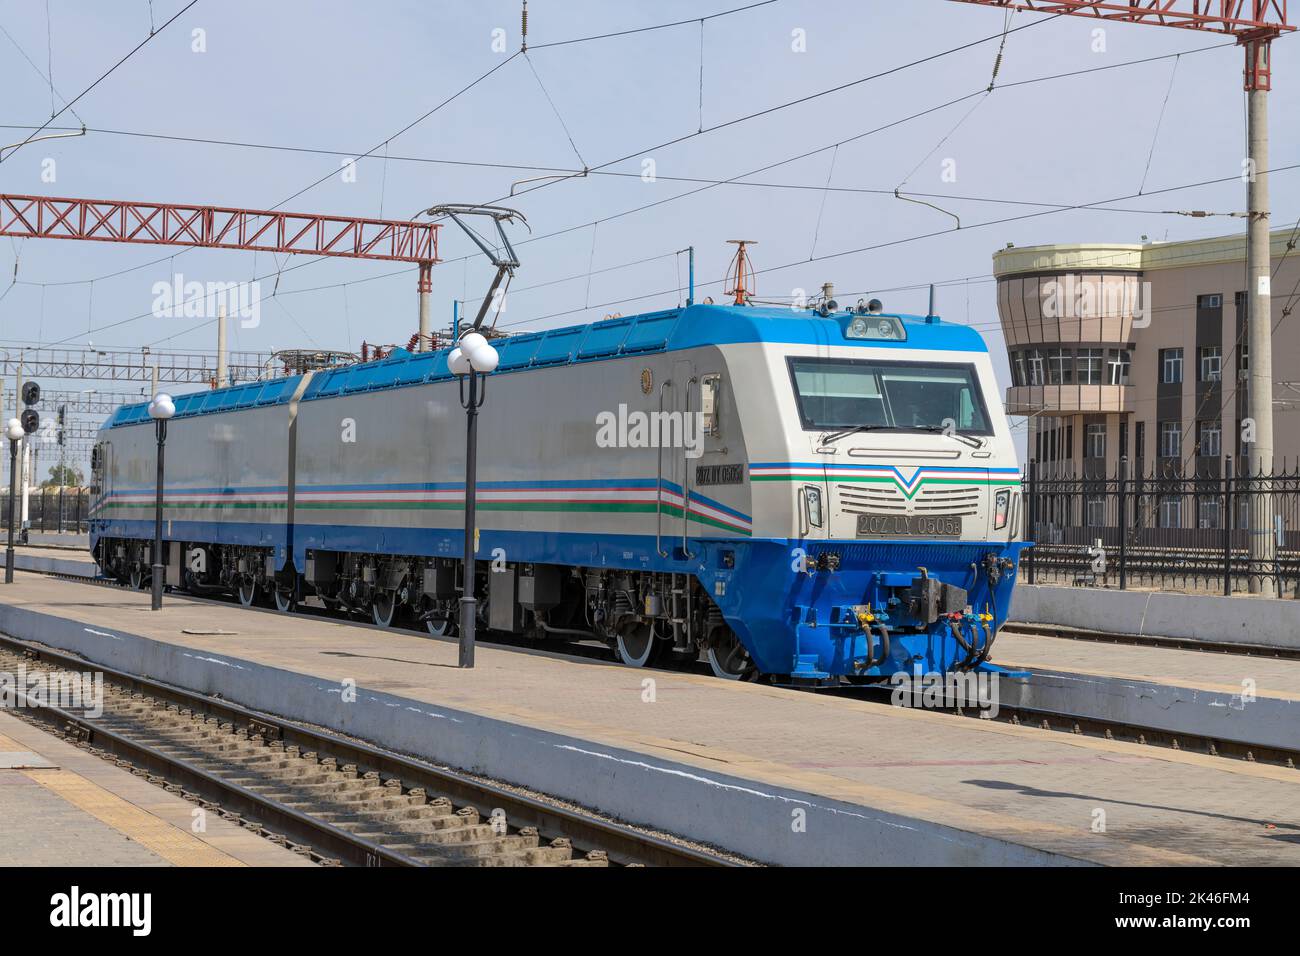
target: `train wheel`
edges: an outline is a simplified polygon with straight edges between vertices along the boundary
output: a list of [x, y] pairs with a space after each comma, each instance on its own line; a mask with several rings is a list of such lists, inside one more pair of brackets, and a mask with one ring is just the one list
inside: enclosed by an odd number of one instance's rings
[[452, 616], [448, 615], [446, 616], [433, 616], [425, 618], [425, 625], [429, 634], [439, 637], [445, 637], [455, 632], [456, 628], [456, 623]]
[[616, 649], [620, 660], [626, 665], [633, 667], [649, 667], [661, 646], [660, 642], [656, 640], [651, 624], [640, 622], [626, 625], [619, 630], [616, 641]]
[[277, 610], [283, 613], [292, 613], [296, 608], [296, 600], [293, 595], [292, 591], [282, 590], [278, 586], [275, 590], [275, 603]]
[[390, 627], [396, 615], [397, 601], [394, 593], [383, 591], [376, 593], [372, 603], [372, 615], [375, 624], [381, 627]]
[[257, 602], [258, 590], [256, 579], [248, 576], [240, 577], [240, 579], [237, 590], [239, 601], [245, 607], [251, 607]]
[[727, 628], [723, 628], [711, 637], [706, 655], [713, 674], [721, 679], [734, 680], [744, 680], [752, 676], [755, 671], [755, 666], [747, 651], [734, 632]]

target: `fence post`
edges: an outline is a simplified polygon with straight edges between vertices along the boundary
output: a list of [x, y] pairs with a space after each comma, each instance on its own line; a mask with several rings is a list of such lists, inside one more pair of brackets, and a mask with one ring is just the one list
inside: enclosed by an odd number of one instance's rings
[[[1026, 510], [1028, 525], [1025, 537], [1030, 540], [1036, 535], [1037, 513], [1036, 477], [1037, 467], [1037, 462], [1036, 458], [1031, 458], [1028, 465], [1028, 506]], [[1035, 583], [1036, 569], [1035, 549], [1031, 547], [1028, 554], [1029, 570], [1029, 581], [1031, 585]]]
[[1229, 454], [1225, 457], [1224, 470], [1224, 505], [1226, 513], [1222, 522], [1223, 528], [1224, 596], [1232, 596], [1232, 562], [1231, 555], [1232, 533], [1234, 521], [1233, 480], [1233, 457]]
[[1127, 482], [1128, 460], [1127, 456], [1121, 456], [1119, 461], [1118, 484], [1118, 506], [1119, 546], [1119, 590], [1125, 590], [1127, 581]]

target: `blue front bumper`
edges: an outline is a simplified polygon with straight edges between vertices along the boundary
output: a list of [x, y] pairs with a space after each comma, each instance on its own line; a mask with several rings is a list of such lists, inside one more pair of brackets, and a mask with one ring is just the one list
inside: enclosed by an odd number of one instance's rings
[[[765, 539], [726, 544], [735, 567], [710, 568], [699, 575], [762, 673], [819, 679], [844, 675], [885, 677], [897, 671], [946, 673], [970, 661], [970, 643], [977, 647], [1000, 628], [1009, 611], [1024, 542], [922, 542], [802, 541], [794, 539]], [[905, 595], [922, 567], [931, 578], [966, 591], [971, 613], [954, 622], [948, 615], [930, 623], [911, 615]], [[1001, 565], [996, 587], [990, 587], [986, 570], [989, 554]], [[867, 607], [875, 621], [865, 630], [857, 615]], [[889, 630], [889, 654], [883, 655], [881, 624]], [[962, 640], [953, 635], [954, 623]]]

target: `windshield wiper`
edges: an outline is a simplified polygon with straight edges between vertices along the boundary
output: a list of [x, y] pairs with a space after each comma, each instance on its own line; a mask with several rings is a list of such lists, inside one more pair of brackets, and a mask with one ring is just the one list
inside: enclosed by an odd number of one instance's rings
[[852, 434], [877, 430], [891, 430], [893, 426], [877, 424], [864, 424], [823, 435], [820, 440], [820, 444], [824, 445], [832, 443]]
[[974, 448], [980, 449], [984, 448], [984, 441], [973, 436], [964, 435], [958, 432], [945, 430], [942, 426], [933, 425], [921, 426], [893, 426], [878, 424], [864, 424], [823, 435], [820, 440], [820, 445], [827, 445], [853, 434], [872, 431], [917, 431], [947, 435]]
[[917, 426], [920, 430], [932, 433], [942, 434], [960, 441], [974, 448], [981, 449], [984, 447], [984, 441], [973, 436], [964, 435], [954, 430], [948, 430], [941, 426], [929, 425], [931, 426]]

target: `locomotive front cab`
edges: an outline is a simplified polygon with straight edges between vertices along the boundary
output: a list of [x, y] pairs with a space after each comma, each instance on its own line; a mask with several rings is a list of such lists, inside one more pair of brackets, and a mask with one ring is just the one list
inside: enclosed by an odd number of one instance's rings
[[[767, 366], [784, 428], [784, 448], [750, 446], [756, 514], [768, 517], [765, 530], [777, 532], [786, 521], [788, 540], [755, 541], [753, 575], [763, 586], [749, 589], [751, 607], [735, 624], [764, 670], [810, 679], [847, 677], [879, 680], [897, 672], [987, 669], [994, 636], [1007, 615], [1021, 545], [1017, 540], [1020, 476], [987, 350], [975, 331], [934, 319], [848, 312], [808, 316], [811, 341], [770, 345]], [[763, 613], [755, 610], [768, 594], [774, 596]]]

